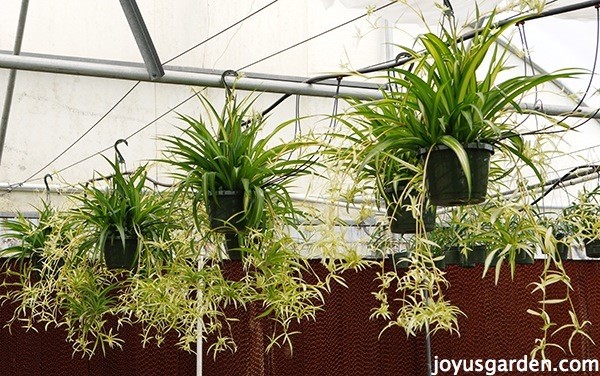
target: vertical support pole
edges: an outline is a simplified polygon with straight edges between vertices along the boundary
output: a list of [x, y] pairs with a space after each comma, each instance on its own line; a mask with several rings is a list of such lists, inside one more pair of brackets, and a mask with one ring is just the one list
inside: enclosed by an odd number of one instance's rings
[[[427, 374], [428, 376], [432, 376], [432, 359], [431, 342], [429, 326], [427, 323], [425, 327], [426, 332], [425, 343], [426, 347], [427, 369]], [[427, 291], [425, 289], [424, 294], [424, 295], [426, 303], [428, 303], [429, 299]]]
[[[197, 334], [196, 355], [196, 376], [202, 376], [203, 370], [203, 353], [202, 326], [201, 322], [202, 318], [200, 318], [197, 324], [197, 328], [198, 336]], [[198, 269], [201, 269], [203, 266], [203, 256], [201, 256], [198, 265]], [[202, 299], [202, 293], [204, 292], [200, 291], [198, 299]]]
[[[9, 77], [6, 92], [3, 108], [2, 115], [0, 119], [0, 164], [1, 164], [4, 148], [8, 124], [12, 102], [16, 77], [16, 69], [11, 69], [9, 73]], [[22, 0], [16, 36], [13, 51], [13, 55], [20, 55], [26, 19], [28, 10], [29, 0]]]
[[432, 360], [431, 345], [431, 341], [430, 334], [428, 326], [426, 328], [426, 336], [425, 341], [426, 347], [427, 367], [427, 374], [428, 376], [432, 376]]
[[385, 57], [385, 61], [391, 61], [395, 59], [393, 52], [394, 47], [393, 44], [393, 30], [389, 20], [385, 19], [384, 22], [384, 39]]

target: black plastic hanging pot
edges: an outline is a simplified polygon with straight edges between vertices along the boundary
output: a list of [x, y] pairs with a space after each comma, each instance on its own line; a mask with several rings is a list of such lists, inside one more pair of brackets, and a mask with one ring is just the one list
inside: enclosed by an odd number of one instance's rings
[[[442, 270], [446, 268], [446, 262], [445, 255], [444, 257], [439, 259], [440, 260], [434, 260], [435, 267], [440, 270]], [[440, 257], [438, 256], [433, 256], [434, 259]]]
[[535, 263], [534, 255], [527, 251], [523, 249], [517, 251], [515, 258], [515, 263], [518, 264], [523, 264], [530, 265]]
[[225, 236], [225, 243], [228, 255], [230, 260], [238, 261], [243, 259], [243, 255], [244, 253], [240, 247], [239, 237], [239, 233], [227, 233], [223, 236]]
[[445, 262], [446, 266], [451, 265], [458, 265], [460, 264], [461, 256], [460, 248], [456, 246], [450, 246], [452, 247], [447, 247], [445, 251]]
[[464, 267], [471, 268], [477, 265], [484, 264], [487, 256], [487, 247], [484, 245], [475, 245], [466, 254], [460, 253], [460, 265]]
[[119, 269], [134, 270], [137, 262], [138, 254], [138, 245], [139, 241], [137, 237], [126, 237], [124, 243], [120, 236], [117, 235], [113, 236], [108, 236], [104, 245], [104, 258], [107, 268], [112, 270]]
[[429, 149], [419, 149], [419, 156], [423, 161], [427, 160], [425, 171], [427, 188], [430, 201], [432, 205], [441, 206], [458, 206], [481, 203], [486, 198], [490, 164], [490, 158], [493, 153], [493, 146], [486, 143], [475, 142], [463, 145], [468, 159], [471, 172], [471, 190], [469, 190], [465, 173], [454, 151], [444, 145], [435, 145], [429, 154]]
[[[385, 190], [384, 194], [388, 203], [387, 208], [387, 215], [390, 222], [390, 230], [392, 233], [403, 234], [414, 234], [417, 228], [419, 219], [414, 218], [412, 211], [406, 207], [406, 206], [411, 204], [410, 196], [406, 195], [403, 197], [401, 202], [399, 202], [401, 196], [406, 187], [399, 187], [395, 190], [390, 188]], [[428, 207], [421, 211], [421, 213], [424, 229], [426, 231], [431, 231], [435, 228], [436, 212], [434, 207]], [[426, 202], [424, 206], [428, 206]]]
[[224, 191], [218, 191], [213, 195], [209, 195], [208, 200], [208, 212], [211, 228], [217, 232], [227, 234], [232, 234], [244, 229], [246, 222], [244, 216], [244, 191]]
[[585, 246], [586, 256], [592, 258], [600, 258], [600, 239], [595, 239], [591, 241], [586, 243], [585, 242]]
[[391, 254], [391, 258], [394, 264], [396, 269], [406, 269], [410, 266], [410, 262], [409, 260], [411, 256], [410, 252], [406, 251], [400, 251], [402, 252], [398, 252]]
[[[499, 252], [495, 252], [494, 255], [493, 255], [489, 265], [489, 268], [494, 268], [498, 265], [499, 261], [501, 264], [504, 260], [506, 255], [500, 256]], [[484, 261], [484, 265], [485, 264], [485, 260], [487, 260], [488, 255], [486, 252], [486, 257]]]
[[559, 257], [559, 259], [563, 260], [567, 260], [568, 259], [569, 245], [561, 241], [565, 236], [565, 235], [561, 233], [557, 233], [555, 237], [557, 241], [556, 248], [557, 253]]

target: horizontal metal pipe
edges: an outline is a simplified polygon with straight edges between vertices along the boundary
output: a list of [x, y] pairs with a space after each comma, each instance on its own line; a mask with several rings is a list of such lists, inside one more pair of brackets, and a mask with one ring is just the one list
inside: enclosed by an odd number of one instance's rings
[[[0, 53], [0, 68], [17, 69], [63, 74], [155, 82], [170, 84], [213, 87], [222, 87], [221, 74], [194, 72], [183, 69], [166, 69], [163, 77], [157, 80], [151, 80], [144, 66], [134, 66], [122, 64], [107, 64], [94, 62], [71, 60], [66, 60], [34, 56], [12, 55]], [[245, 90], [295, 94], [322, 97], [336, 97], [337, 87], [330, 83], [324, 84], [314, 84], [286, 81], [279, 77], [275, 79], [247, 77], [243, 77], [234, 82], [237, 89]], [[558, 116], [589, 117], [591, 113], [593, 118], [600, 118], [600, 114], [590, 108], [580, 108], [574, 112], [569, 107], [546, 105], [542, 107], [526, 103], [521, 105], [523, 109], [540, 111], [552, 116]], [[348, 86], [340, 85], [338, 96], [360, 99], [378, 99], [383, 98], [381, 92], [375, 88]], [[235, 78], [225, 77], [229, 85], [233, 85]]]
[[539, 105], [527, 103], [520, 103], [521, 108], [526, 112], [530, 110], [543, 113], [550, 116], [563, 116], [572, 117], [589, 118], [600, 119], [600, 109], [595, 109], [588, 107], [579, 107], [574, 112], [573, 106], [555, 105]]
[[[0, 183], [0, 192], [27, 192], [42, 193], [46, 191], [46, 186], [43, 184], [28, 184], [18, 185], [7, 183]], [[65, 187], [58, 185], [49, 185], [50, 193], [73, 193], [81, 191], [81, 189], [72, 187]]]
[[[118, 79], [171, 84], [223, 88], [221, 75], [185, 71], [172, 69], [165, 67], [165, 75], [159, 79], [151, 80], [146, 69], [142, 67], [129, 66], [118, 64], [107, 64], [68, 60], [62, 60], [32, 56], [19, 56], [0, 54], [0, 68], [15, 69], [30, 71]], [[229, 86], [235, 84], [236, 89], [253, 91], [304, 95], [319, 97], [343, 97], [361, 99], [382, 99], [382, 93], [377, 89], [351, 87], [341, 84], [339, 88], [330, 84], [307, 83], [276, 80], [260, 79], [243, 76], [239, 78], [224, 77]]]

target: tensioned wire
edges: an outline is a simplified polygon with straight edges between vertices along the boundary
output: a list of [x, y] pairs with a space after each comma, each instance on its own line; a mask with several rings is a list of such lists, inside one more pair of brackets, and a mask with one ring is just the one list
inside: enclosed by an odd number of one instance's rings
[[[254, 62], [246, 65], [238, 70], [242, 70], [246, 68], [268, 59], [320, 37], [376, 12], [395, 4], [395, 2], [391, 2], [387, 4], [379, 7], [374, 10], [353, 18], [338, 25], [303, 40]], [[22, 182], [14, 185], [13, 188], [34, 180], [38, 180], [41, 178], [33, 179], [42, 172], [54, 162], [63, 155], [77, 143], [115, 109], [125, 98], [141, 82], [137, 82], [105, 115], [65, 150], [48, 163]], [[196, 96], [198, 94], [194, 93], [150, 122], [145, 125], [125, 138], [127, 140], [141, 132], [179, 107]], [[274, 1], [254, 12], [248, 16], [209, 38], [184, 52], [186, 53], [219, 35], [271, 5], [279, 0]], [[111, 145], [63, 168], [55, 172], [60, 173], [86, 161], [111, 149], [113, 146]], [[263, 112], [265, 114], [269, 112], [290, 95], [281, 98]], [[185, 54], [182, 53], [164, 63], [163, 65]]]
[[[583, 95], [581, 97], [574, 108], [573, 112], [577, 111], [583, 103], [589, 93], [597, 67], [598, 57], [600, 46], [600, 7], [595, 5], [596, 13], [596, 38], [594, 59], [589, 81]], [[579, 128], [590, 121], [596, 115], [600, 112], [600, 108], [598, 108], [584, 120], [570, 127], [569, 130], [573, 130]], [[530, 133], [537, 134], [547, 134], [562, 133], [567, 130], [560, 130], [548, 131], [553, 126], [551, 125]], [[558, 123], [561, 123], [567, 120], [568, 116], [564, 116]]]
[[[70, 150], [95, 128], [106, 118], [140, 85], [141, 81], [138, 81], [118, 99], [116, 103], [82, 134], [61, 152], [42, 167], [27, 178], [21, 182], [10, 186], [15, 187], [21, 186], [33, 180], [38, 180], [41, 178], [33, 179], [45, 170]], [[216, 33], [175, 56], [167, 60], [161, 64], [163, 66], [173, 61], [199, 47], [244, 22], [254, 16], [255, 16], [280, 0], [274, 0], [260, 8], [237, 21]], [[169, 112], [163, 114], [156, 119], [128, 137], [129, 138], [140, 132], [178, 107], [195, 96], [194, 94], [168, 111]], [[68, 168], [72, 167], [108, 150], [110, 148], [106, 148], [85, 158], [78, 162], [69, 166]], [[62, 172], [67, 168], [57, 171]]]
[[[315, 35], [293, 45], [256, 61], [239, 69], [241, 70], [278, 55], [291, 49], [299, 46], [318, 37], [322, 36], [328, 33], [375, 12], [379, 11], [391, 5], [395, 4], [395, 2], [391, 2], [372, 11], [345, 22], [337, 26]], [[158, 118], [150, 122], [126, 138], [128, 139], [139, 133], [155, 122], [159, 120], [175, 109], [195, 96], [197, 94], [193, 94], [177, 105], [163, 114]], [[62, 172], [83, 162], [112, 148], [112, 146], [109, 146], [93, 154], [56, 172]], [[285, 94], [263, 112], [265, 114], [269, 112], [290, 96], [290, 94]], [[375, 71], [385, 68], [385, 63], [380, 63], [364, 68], [364, 70]], [[45, 166], [27, 179], [14, 186], [19, 186], [33, 180], [34, 177], [49, 166]], [[305, 82], [312, 83], [330, 78], [317, 77], [309, 79]], [[276, 0], [245, 18], [245, 20], [268, 6], [276, 2]], [[224, 31], [229, 29], [234, 26], [231, 26], [224, 30]], [[212, 37], [207, 40], [213, 39]], [[52, 163], [51, 161], [48, 165]]]

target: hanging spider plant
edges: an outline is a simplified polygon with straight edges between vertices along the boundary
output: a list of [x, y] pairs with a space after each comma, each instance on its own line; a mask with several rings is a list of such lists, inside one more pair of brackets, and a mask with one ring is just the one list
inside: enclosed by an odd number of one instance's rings
[[11, 240], [16, 241], [17, 243], [1, 250], [0, 257], [22, 261], [41, 257], [46, 242], [52, 231], [52, 218], [56, 213], [48, 202], [43, 202], [41, 207], [36, 210], [38, 214], [37, 220], [33, 220], [25, 217], [22, 213], [19, 213], [16, 218], [8, 219], [2, 223], [2, 227], [8, 232], [3, 233], [1, 237]]
[[555, 224], [561, 226], [568, 238], [584, 245], [587, 257], [596, 258], [600, 258], [600, 186], [593, 189], [584, 189], [578, 196], [577, 200], [563, 210]]
[[[495, 23], [493, 13], [475, 33], [471, 41], [458, 38], [454, 28], [443, 28], [441, 36], [429, 32], [420, 36], [418, 40], [426, 49], [421, 53], [408, 48], [404, 49], [417, 61], [414, 71], [402, 68], [394, 69], [390, 81], [390, 91], [384, 91], [384, 98], [378, 102], [382, 109], [397, 107], [403, 110], [381, 112], [380, 120], [394, 131], [385, 131], [386, 137], [382, 142], [381, 149], [397, 148], [419, 153], [425, 162], [429, 160], [431, 150], [446, 149], [456, 157], [458, 165], [462, 171], [469, 193], [472, 186], [472, 166], [467, 151], [482, 144], [488, 144], [514, 155], [525, 163], [541, 178], [539, 171], [524, 152], [525, 141], [514, 122], [509, 118], [509, 114], [523, 112], [517, 101], [522, 96], [538, 86], [550, 81], [574, 76], [576, 72], [568, 70], [555, 73], [526, 76], [516, 76], [500, 81], [500, 74], [507, 70], [507, 51], [501, 51], [496, 42], [505, 31], [520, 20], [516, 19], [499, 26]], [[491, 146], [483, 146], [488, 149], [487, 158], [493, 152]], [[432, 174], [429, 170], [432, 163], [427, 163], [426, 174]]]
[[18, 213], [17, 217], [5, 220], [1, 226], [7, 231], [2, 233], [1, 237], [6, 239], [13, 244], [1, 250], [0, 251], [0, 258], [5, 259], [6, 263], [14, 260], [18, 262], [23, 275], [29, 275], [30, 270], [37, 279], [43, 274], [45, 269], [49, 270], [64, 263], [62, 259], [48, 259], [45, 250], [49, 243], [54, 243], [58, 246], [67, 241], [63, 236], [63, 232], [67, 230], [69, 223], [65, 223], [59, 216], [62, 214], [54, 210], [50, 203], [43, 201], [41, 207], [36, 208], [37, 218], [35, 219], [26, 218], [22, 213]]
[[[102, 181], [106, 182], [107, 187], [100, 187], [94, 184], [84, 185], [82, 193], [73, 196], [74, 201], [79, 205], [70, 213], [75, 225], [85, 228], [88, 237], [81, 250], [82, 254], [91, 253], [93, 258], [97, 258], [102, 250], [104, 260], [116, 258], [116, 267], [129, 269], [134, 267], [138, 260], [145, 265], [147, 261], [152, 263], [161, 260], [169, 260], [169, 251], [162, 252], [151, 247], [151, 243], [168, 238], [172, 224], [169, 219], [169, 199], [159, 193], [152, 192], [145, 188], [147, 173], [145, 167], [140, 167], [130, 174], [124, 173], [121, 169], [118, 161], [111, 162], [107, 159], [112, 168], [112, 175], [103, 177]], [[110, 244], [116, 247], [114, 251], [110, 251]], [[126, 259], [120, 259], [121, 252]], [[149, 251], [142, 254], [143, 249]], [[124, 256], [132, 252], [131, 256]]]
[[161, 139], [166, 142], [168, 159], [163, 160], [177, 169], [174, 175], [180, 182], [180, 188], [194, 195], [193, 206], [196, 225], [200, 228], [198, 205], [203, 202], [208, 213], [214, 212], [219, 206], [214, 204], [221, 192], [234, 192], [239, 194], [240, 207], [230, 220], [224, 219], [220, 226], [213, 223], [213, 227], [220, 227], [222, 232], [237, 231], [247, 227], [256, 228], [266, 227], [273, 217], [282, 218], [287, 224], [295, 226], [301, 213], [295, 209], [288, 191], [289, 184], [299, 177], [312, 173], [316, 162], [311, 154], [301, 154], [303, 148], [310, 146], [309, 142], [296, 139], [284, 142], [275, 139], [294, 119], [278, 125], [272, 130], [266, 132], [265, 127], [267, 118], [251, 111], [256, 97], [247, 97], [239, 101], [235, 95], [231, 95], [219, 112], [206, 97], [199, 95], [200, 102], [206, 114], [197, 119], [186, 115], [179, 115], [187, 126], [179, 128], [182, 136], [166, 136]]

